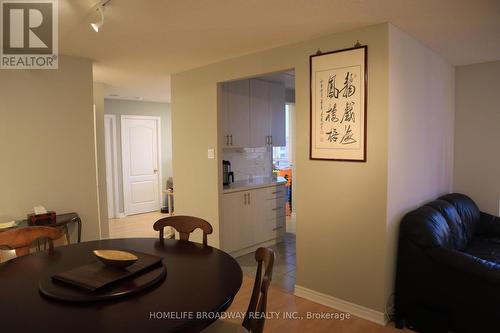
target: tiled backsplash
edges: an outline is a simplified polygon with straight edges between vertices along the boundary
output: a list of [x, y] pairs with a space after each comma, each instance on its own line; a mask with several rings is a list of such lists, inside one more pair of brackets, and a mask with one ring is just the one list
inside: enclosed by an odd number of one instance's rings
[[234, 172], [234, 181], [249, 180], [250, 178], [265, 177], [272, 177], [272, 152], [271, 148], [264, 147], [262, 148], [253, 148], [231, 149], [224, 149], [223, 154], [223, 159], [231, 162], [232, 171]]

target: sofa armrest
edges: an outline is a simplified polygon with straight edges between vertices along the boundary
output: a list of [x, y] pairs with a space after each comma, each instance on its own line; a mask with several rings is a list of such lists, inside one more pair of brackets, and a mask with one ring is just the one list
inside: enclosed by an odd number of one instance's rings
[[436, 262], [453, 270], [468, 274], [480, 279], [489, 281], [489, 282], [500, 285], [500, 266], [494, 262], [488, 261], [463, 252], [440, 247], [438, 248], [431, 248], [426, 251], [429, 256]]
[[496, 236], [500, 236], [500, 217], [494, 216], [487, 213], [481, 212], [480, 215], [480, 219], [478, 225], [477, 234], [484, 235]]

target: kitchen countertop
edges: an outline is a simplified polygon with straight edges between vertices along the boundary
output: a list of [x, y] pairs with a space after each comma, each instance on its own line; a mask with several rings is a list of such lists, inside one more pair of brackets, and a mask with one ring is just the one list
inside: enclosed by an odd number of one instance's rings
[[248, 190], [259, 188], [271, 187], [272, 186], [283, 185], [288, 181], [283, 177], [272, 178], [270, 177], [265, 178], [263, 177], [259, 177], [254, 179], [251, 181], [246, 180], [240, 181], [236, 181], [230, 184], [223, 187], [223, 193], [229, 193]]

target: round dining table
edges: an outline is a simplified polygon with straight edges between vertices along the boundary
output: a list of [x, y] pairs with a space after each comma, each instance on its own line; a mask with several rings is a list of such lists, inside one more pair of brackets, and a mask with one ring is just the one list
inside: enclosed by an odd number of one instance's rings
[[[242, 271], [237, 262], [228, 254], [215, 248], [192, 242], [171, 239], [162, 241], [154, 238], [129, 238], [85, 242], [54, 248], [53, 252], [44, 251], [13, 259], [0, 265], [0, 327], [3, 332], [49, 332], [53, 333], [142, 332], [146, 333], [167, 332], [198, 332], [217, 320], [217, 315], [228, 308], [242, 285]], [[165, 278], [155, 285], [135, 294], [110, 300], [79, 303], [55, 300], [43, 295], [39, 290], [39, 282], [42, 277], [59, 273], [96, 261], [92, 251], [97, 249], [112, 249], [136, 251], [162, 257], [167, 272]]]

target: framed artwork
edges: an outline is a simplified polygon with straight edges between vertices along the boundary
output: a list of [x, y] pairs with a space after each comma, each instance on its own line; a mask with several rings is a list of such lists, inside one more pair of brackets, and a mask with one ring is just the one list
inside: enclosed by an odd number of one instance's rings
[[311, 103], [310, 118], [310, 160], [329, 160], [366, 162], [367, 111], [366, 107], [367, 97], [367, 45], [314, 55], [310, 56], [310, 99]]

